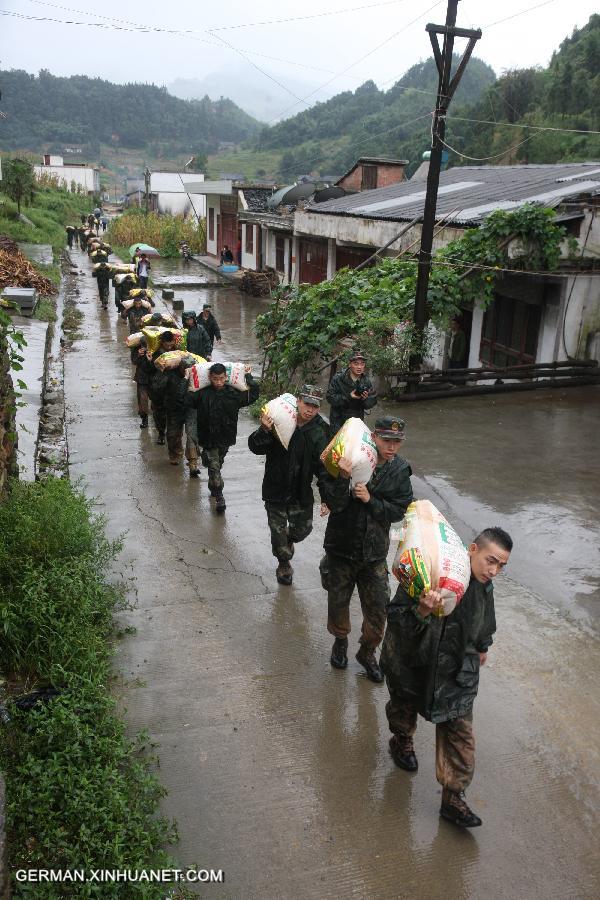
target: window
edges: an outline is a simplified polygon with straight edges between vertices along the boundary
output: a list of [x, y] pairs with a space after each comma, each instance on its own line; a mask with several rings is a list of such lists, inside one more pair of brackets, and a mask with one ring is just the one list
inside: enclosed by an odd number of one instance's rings
[[214, 212], [215, 212], [213, 207], [209, 207], [208, 212], [208, 237], [210, 241], [214, 241], [215, 233], [214, 235], [215, 230], [214, 225]]
[[245, 231], [245, 250], [247, 254], [253, 254], [253, 248], [254, 226], [246, 222]]
[[377, 166], [373, 165], [362, 165], [362, 175], [361, 190], [369, 190], [377, 188]]
[[503, 296], [497, 295], [484, 316], [480, 353], [481, 361], [497, 367], [504, 367], [535, 362], [541, 316], [541, 307]]
[[277, 272], [285, 272], [285, 237], [282, 235], [275, 235], [275, 268]]

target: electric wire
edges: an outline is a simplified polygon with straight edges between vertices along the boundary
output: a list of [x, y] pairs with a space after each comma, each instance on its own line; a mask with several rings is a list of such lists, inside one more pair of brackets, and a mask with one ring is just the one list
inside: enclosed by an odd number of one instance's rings
[[[435, 8], [441, 4], [442, 0], [437, 0], [434, 4], [422, 12], [414, 19], [409, 22], [402, 28], [388, 37], [359, 58], [351, 63], [344, 69], [337, 73], [324, 83], [316, 88], [303, 98], [301, 102], [305, 102], [334, 81], [346, 74], [348, 71], [365, 60], [409, 28]], [[297, 105], [297, 103], [286, 108], [267, 124], [278, 120]]]

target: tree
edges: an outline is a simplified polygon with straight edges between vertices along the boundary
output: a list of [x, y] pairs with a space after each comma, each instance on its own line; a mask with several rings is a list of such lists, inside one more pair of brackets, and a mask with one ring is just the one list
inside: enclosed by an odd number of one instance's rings
[[208, 159], [206, 153], [198, 152], [192, 157], [192, 161], [185, 167], [191, 172], [195, 172], [202, 173], [206, 172], [208, 164]]
[[34, 189], [35, 179], [33, 166], [28, 160], [24, 159], [15, 158], [5, 161], [3, 168], [3, 179], [2, 186], [5, 193], [17, 204], [19, 215], [21, 212], [21, 206], [22, 200], [26, 202], [31, 199]]

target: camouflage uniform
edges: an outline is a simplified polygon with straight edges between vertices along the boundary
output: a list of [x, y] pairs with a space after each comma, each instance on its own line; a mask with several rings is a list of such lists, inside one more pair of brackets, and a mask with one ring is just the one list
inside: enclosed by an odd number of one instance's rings
[[293, 554], [293, 544], [301, 542], [311, 533], [313, 526], [313, 503], [309, 506], [302, 506], [298, 503], [282, 504], [270, 501], [264, 501], [271, 538], [272, 554], [281, 562], [289, 562]]
[[461, 602], [449, 616], [442, 618], [434, 616], [420, 617], [414, 600], [399, 587], [387, 611], [388, 622], [381, 653], [381, 666], [385, 674], [390, 697], [386, 710], [390, 731], [400, 739], [412, 737], [416, 731], [418, 714], [436, 725], [436, 777], [443, 787], [455, 792], [465, 791], [473, 778], [475, 750], [472, 709], [479, 683], [479, 653], [488, 651], [496, 628], [492, 584], [482, 585], [473, 578]]
[[223, 492], [224, 483], [221, 471], [223, 464], [229, 448], [216, 446], [203, 449], [201, 456], [202, 461], [208, 472], [208, 486], [210, 491], [215, 494]]
[[390, 592], [386, 560], [389, 547], [389, 534], [391, 523], [402, 519], [407, 508], [413, 498], [410, 480], [411, 468], [403, 458], [396, 457], [383, 465], [377, 467], [367, 486], [372, 499], [366, 504], [354, 497], [348, 478], [327, 476], [324, 483], [325, 501], [331, 510], [325, 534], [324, 547], [327, 552], [320, 565], [323, 586], [328, 592], [328, 631], [337, 638], [346, 638], [350, 631], [350, 602], [355, 586], [358, 590], [363, 616], [360, 644], [373, 650], [380, 644], [384, 632], [386, 607], [390, 599]]
[[390, 593], [387, 564], [385, 560], [378, 560], [365, 563], [363, 560], [354, 560], [328, 553], [320, 561], [321, 584], [328, 593], [328, 631], [337, 638], [346, 638], [351, 631], [350, 618], [350, 602], [355, 586], [358, 590], [363, 618], [360, 643], [374, 649], [379, 645], [383, 637], [386, 619], [385, 610], [390, 598]]

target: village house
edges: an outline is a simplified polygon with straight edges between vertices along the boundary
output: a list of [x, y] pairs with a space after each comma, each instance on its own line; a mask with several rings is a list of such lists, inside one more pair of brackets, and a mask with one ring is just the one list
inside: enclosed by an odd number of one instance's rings
[[100, 176], [99, 169], [82, 163], [71, 162], [65, 166], [63, 157], [44, 153], [41, 164], [33, 166], [36, 177], [51, 177], [57, 180], [58, 186], [69, 191], [75, 190], [90, 195], [100, 194]]
[[221, 249], [226, 245], [231, 249], [235, 259], [242, 267], [257, 270], [263, 268], [267, 263], [267, 244], [262, 236], [264, 230], [258, 222], [246, 217], [246, 213], [258, 213], [267, 211], [267, 201], [273, 192], [273, 187], [260, 184], [237, 184], [230, 180], [220, 180], [193, 186], [195, 190], [201, 190], [206, 198], [206, 212], [207, 256], [219, 261]]
[[[438, 228], [433, 243], [434, 252], [462, 235], [466, 228], [479, 226], [494, 209], [513, 210], [527, 203], [556, 208], [558, 218], [577, 241], [580, 257], [576, 269], [565, 260], [564, 271], [533, 275], [510, 273], [496, 278], [495, 302], [487, 309], [464, 310], [464, 322], [469, 341], [469, 366], [477, 366], [482, 362], [498, 365], [555, 361], [573, 358], [600, 358], [600, 223], [597, 213], [600, 203], [600, 162], [541, 165], [456, 167], [441, 173], [437, 207]], [[425, 196], [425, 180], [403, 182], [314, 204], [294, 213], [294, 254], [300, 261], [294, 272], [294, 281], [315, 283], [332, 277], [342, 264], [349, 265], [391, 242], [386, 254], [393, 255], [408, 248], [418, 249]], [[414, 223], [401, 237], [396, 237], [407, 223]], [[443, 355], [435, 363], [442, 365]]]

